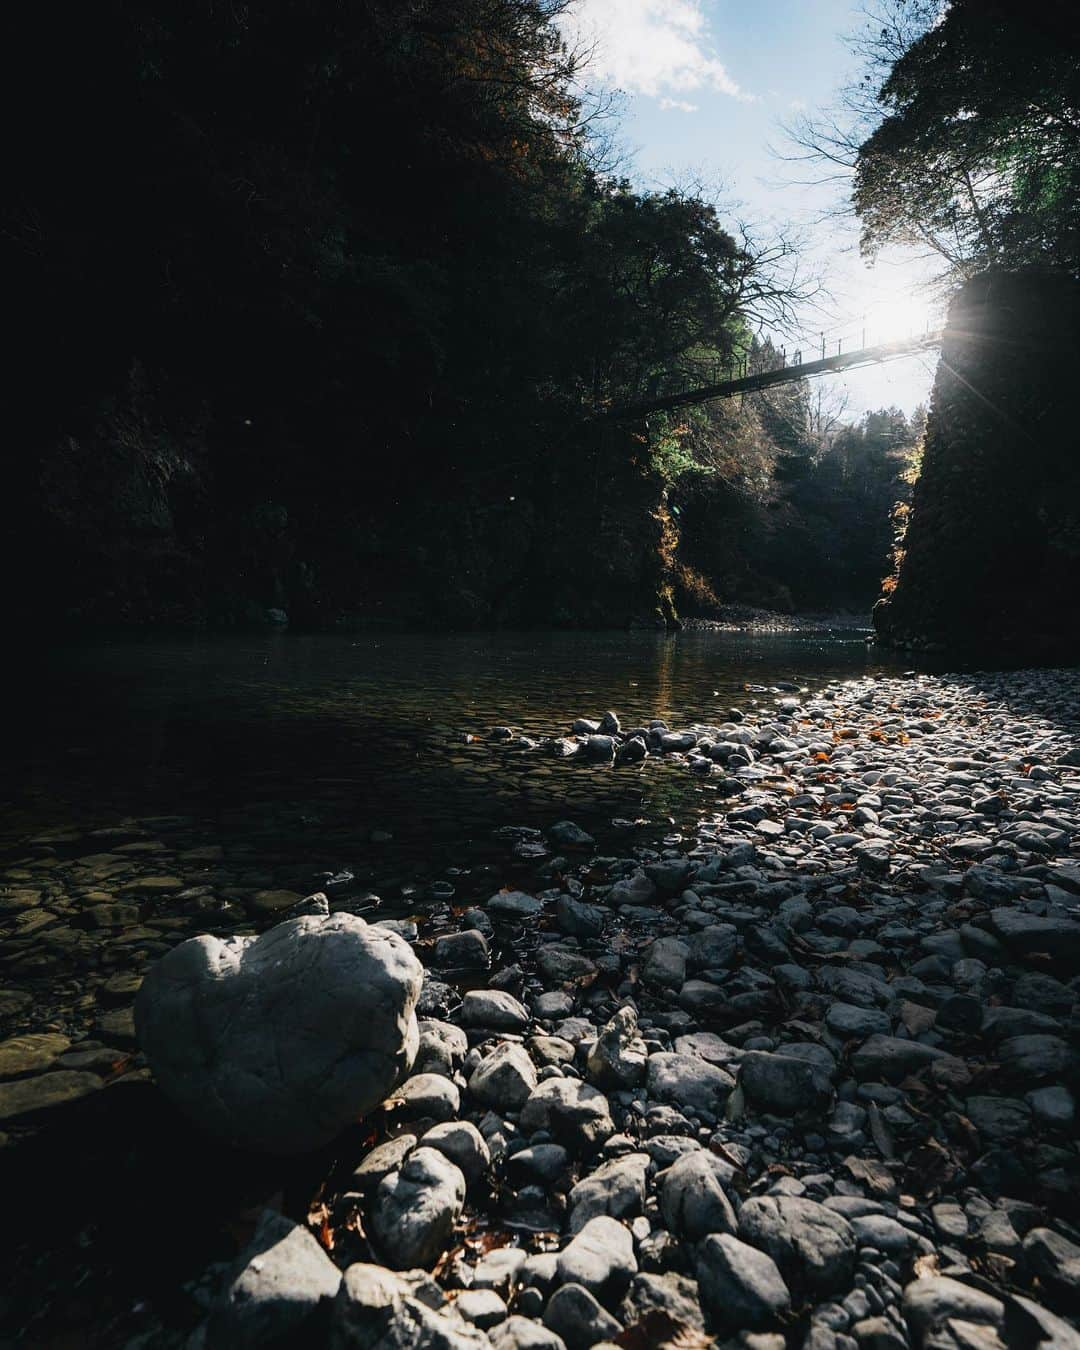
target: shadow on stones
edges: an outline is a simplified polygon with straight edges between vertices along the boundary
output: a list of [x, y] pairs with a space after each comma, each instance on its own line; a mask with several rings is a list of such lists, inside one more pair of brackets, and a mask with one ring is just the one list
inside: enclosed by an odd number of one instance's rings
[[[38, 1347], [113, 1346], [160, 1320], [179, 1331], [196, 1323], [200, 1309], [184, 1285], [198, 1278], [213, 1262], [229, 1262], [251, 1237], [259, 1212], [269, 1204], [302, 1222], [312, 1198], [350, 1136], [320, 1153], [280, 1159], [235, 1150], [197, 1131], [151, 1083], [119, 1084], [54, 1112], [39, 1130], [0, 1152], [0, 1192], [5, 1198], [8, 1287], [4, 1295], [0, 1323], [7, 1335]], [[87, 1339], [92, 1323], [97, 1339]]]

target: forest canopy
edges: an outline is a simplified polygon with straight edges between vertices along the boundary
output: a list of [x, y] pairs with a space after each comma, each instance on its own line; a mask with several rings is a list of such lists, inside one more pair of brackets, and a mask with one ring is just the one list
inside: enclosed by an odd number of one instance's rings
[[[34, 542], [47, 591], [69, 612], [237, 619], [276, 606], [302, 617], [397, 606], [405, 616], [469, 621], [614, 621], [671, 610], [669, 489], [734, 492], [733, 513], [758, 512], [766, 536], [777, 465], [792, 435], [815, 463], [828, 445], [808, 434], [804, 392], [792, 394], [778, 423], [763, 404], [655, 420], [636, 430], [606, 421], [609, 407], [672, 373], [771, 357], [760, 326], [790, 317], [802, 287], [789, 243], [755, 237], [692, 191], [644, 191], [607, 169], [574, 54], [559, 36], [560, 0], [287, 1], [267, 7], [108, 0], [67, 14], [63, 42], [40, 6], [5, 14], [10, 49], [23, 55], [5, 89], [13, 138], [10, 184], [1, 219], [10, 321], [20, 337], [13, 382], [19, 441], [11, 538]], [[711, 594], [738, 597], [737, 569], [710, 578]]]

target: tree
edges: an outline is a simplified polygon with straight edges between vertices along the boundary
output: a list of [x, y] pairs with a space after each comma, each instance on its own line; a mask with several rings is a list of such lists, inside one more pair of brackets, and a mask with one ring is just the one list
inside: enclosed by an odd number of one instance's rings
[[931, 250], [942, 259], [950, 277], [959, 280], [994, 264], [1013, 265], [1051, 261], [1080, 271], [1080, 14], [1074, 5], [1053, 0], [1035, 9], [1016, 0], [952, 0], [942, 18], [900, 54], [877, 96], [885, 117], [858, 149], [852, 199], [862, 222], [862, 250], [872, 257], [888, 244], [903, 244]]

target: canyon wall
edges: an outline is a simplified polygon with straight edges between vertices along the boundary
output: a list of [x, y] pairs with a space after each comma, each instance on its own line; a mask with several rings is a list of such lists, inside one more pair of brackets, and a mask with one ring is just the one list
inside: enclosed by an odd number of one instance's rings
[[916, 650], [965, 649], [1072, 655], [1080, 648], [1080, 406], [1080, 288], [1070, 276], [1039, 268], [1015, 272], [988, 272], [968, 282], [951, 304], [928, 419], [921, 473], [916, 483], [910, 519], [896, 569], [874, 611], [874, 625], [883, 644]]

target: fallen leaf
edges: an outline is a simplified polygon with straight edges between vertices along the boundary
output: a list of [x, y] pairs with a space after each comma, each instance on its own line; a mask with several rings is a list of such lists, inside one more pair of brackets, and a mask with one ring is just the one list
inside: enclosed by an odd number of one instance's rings
[[885, 1166], [875, 1160], [862, 1158], [852, 1155], [843, 1160], [843, 1166], [852, 1177], [865, 1185], [872, 1195], [878, 1198], [890, 1198], [895, 1195], [897, 1188], [895, 1179]]
[[627, 1350], [704, 1350], [717, 1344], [715, 1338], [682, 1322], [663, 1309], [655, 1308], [645, 1313], [637, 1322], [626, 1328], [616, 1336], [613, 1343]]
[[883, 1157], [892, 1160], [896, 1154], [894, 1140], [888, 1125], [876, 1103], [870, 1102], [868, 1110], [870, 1130], [872, 1138]]
[[469, 1237], [465, 1241], [465, 1247], [469, 1255], [480, 1257], [493, 1250], [511, 1245], [513, 1241], [513, 1235], [504, 1230], [487, 1230]]

